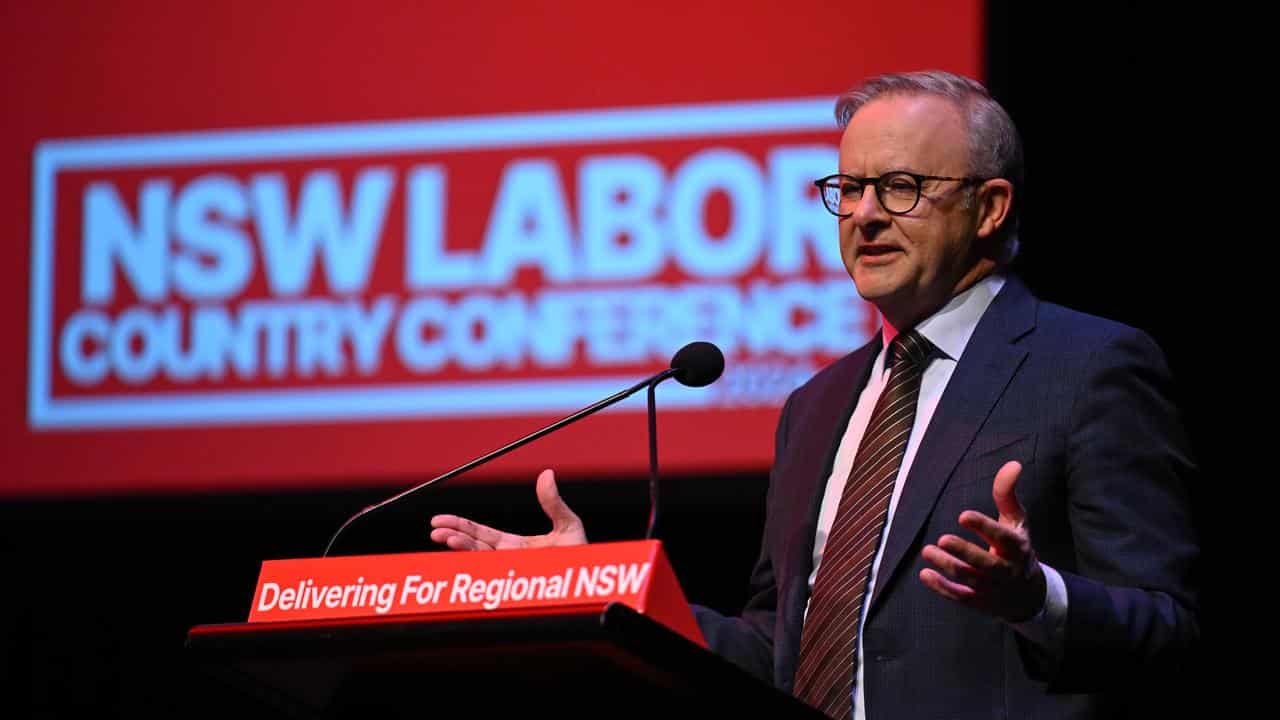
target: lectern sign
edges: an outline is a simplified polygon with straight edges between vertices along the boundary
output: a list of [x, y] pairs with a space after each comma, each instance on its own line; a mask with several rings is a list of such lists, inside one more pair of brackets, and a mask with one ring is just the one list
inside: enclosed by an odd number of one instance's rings
[[597, 605], [620, 602], [652, 617], [698, 643], [703, 642], [661, 546], [656, 540], [484, 553], [441, 552], [264, 561], [250, 611], [249, 623], [427, 614], [518, 611], [540, 608]]

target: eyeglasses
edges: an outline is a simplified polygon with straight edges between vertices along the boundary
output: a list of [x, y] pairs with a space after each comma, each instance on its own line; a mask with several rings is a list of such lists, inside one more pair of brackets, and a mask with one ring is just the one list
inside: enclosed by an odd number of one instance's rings
[[853, 213], [853, 208], [861, 199], [864, 189], [868, 185], [874, 185], [879, 203], [889, 214], [902, 215], [910, 212], [918, 205], [922, 192], [922, 186], [925, 181], [959, 181], [965, 185], [982, 183], [992, 178], [968, 177], [951, 177], [924, 175], [902, 171], [894, 171], [875, 177], [859, 178], [842, 174], [835, 174], [813, 181], [821, 194], [824, 205], [828, 211], [840, 218], [849, 218]]

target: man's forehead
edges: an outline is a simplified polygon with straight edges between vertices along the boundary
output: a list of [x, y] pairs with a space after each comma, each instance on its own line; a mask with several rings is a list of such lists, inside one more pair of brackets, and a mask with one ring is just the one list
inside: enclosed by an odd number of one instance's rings
[[965, 172], [968, 155], [965, 121], [958, 107], [948, 99], [929, 95], [890, 95], [872, 100], [855, 113], [842, 135], [839, 150], [841, 171], [862, 173], [879, 172], [892, 169], [909, 169], [928, 173]]

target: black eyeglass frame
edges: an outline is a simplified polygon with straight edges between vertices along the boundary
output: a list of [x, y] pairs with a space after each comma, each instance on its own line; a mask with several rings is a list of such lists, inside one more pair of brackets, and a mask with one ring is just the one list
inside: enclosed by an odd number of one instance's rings
[[[878, 176], [861, 178], [839, 173], [831, 175], [812, 181], [822, 198], [824, 208], [837, 217], [843, 219], [851, 217], [852, 213], [842, 214], [831, 208], [827, 203], [824, 190], [832, 180], [843, 179], [857, 183], [864, 192], [866, 184], [871, 184], [875, 187], [876, 197], [882, 208], [891, 215], [906, 215], [917, 207], [923, 194], [923, 183], [928, 180], [951, 181], [960, 181], [963, 185], [980, 184], [996, 178], [974, 176], [956, 177], [926, 175], [903, 171], [892, 171]], [[901, 211], [890, 210], [885, 203], [882, 194], [885, 190], [883, 182], [886, 178], [892, 178], [898, 176], [911, 177], [915, 182], [916, 197], [910, 207]]]

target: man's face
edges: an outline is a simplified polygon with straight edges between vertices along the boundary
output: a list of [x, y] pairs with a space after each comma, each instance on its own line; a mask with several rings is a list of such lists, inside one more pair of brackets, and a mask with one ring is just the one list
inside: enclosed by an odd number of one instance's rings
[[[842, 259], [861, 296], [875, 305], [894, 327], [906, 329], [942, 306], [951, 297], [976, 282], [995, 265], [978, 257], [974, 247], [979, 213], [975, 205], [965, 200], [970, 191], [957, 181], [924, 181], [920, 203], [906, 215], [890, 215], [880, 203], [873, 187], [868, 184], [850, 217], [839, 220]], [[839, 172], [856, 177], [875, 177], [895, 170], [925, 175], [961, 177], [969, 175], [967, 134], [960, 110], [946, 99], [929, 96], [885, 96], [869, 102], [856, 112], [843, 134], [839, 150]]]

